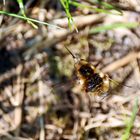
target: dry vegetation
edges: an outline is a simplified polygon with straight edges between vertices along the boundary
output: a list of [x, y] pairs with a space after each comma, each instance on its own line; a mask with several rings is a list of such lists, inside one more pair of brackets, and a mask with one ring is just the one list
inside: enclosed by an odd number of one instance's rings
[[[139, 0], [118, 0], [116, 1], [106, 0], [117, 7], [124, 13], [121, 16], [112, 14], [100, 13], [83, 8], [70, 7], [70, 11], [79, 32], [77, 34], [74, 29], [70, 32], [64, 9], [62, 7], [60, 1], [54, 0], [29, 0], [25, 1], [26, 15], [33, 18], [63, 27], [64, 29], [58, 29], [50, 26], [38, 25], [39, 29], [34, 29], [28, 22], [8, 16], [0, 15], [0, 66], [0, 139], [3, 140], [86, 140], [116, 140], [121, 139], [126, 127], [127, 121], [131, 118], [132, 112], [136, 97], [140, 99], [140, 26], [133, 28], [117, 28], [97, 33], [93, 29], [107, 25], [111, 25], [115, 23], [127, 23], [136, 22], [140, 23], [140, 4]], [[74, 54], [78, 54], [83, 58], [94, 64], [98, 64], [98, 68], [109, 74], [111, 78], [121, 83], [120, 85], [112, 87], [107, 98], [100, 100], [96, 100], [93, 96], [89, 96], [80, 90], [78, 83], [76, 83], [76, 77], [74, 69], [74, 63], [72, 58], [65, 48], [66, 45]], [[140, 140], [140, 113], [138, 110], [129, 139], [132, 140]], [[5, 0], [6, 4], [0, 3], [1, 10], [5, 10], [14, 13], [18, 13], [19, 9], [18, 5], [15, 1]], [[78, 2], [94, 6], [90, 0], [80, 1]], [[123, 84], [133, 86], [133, 88], [121, 86]], [[101, 5], [96, 6], [100, 8]]]

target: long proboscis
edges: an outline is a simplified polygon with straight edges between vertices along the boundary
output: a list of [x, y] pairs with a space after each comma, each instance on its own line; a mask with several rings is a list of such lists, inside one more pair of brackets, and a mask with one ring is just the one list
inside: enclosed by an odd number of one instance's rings
[[65, 47], [67, 50], [75, 60], [76, 58], [76, 57], [65, 45]]

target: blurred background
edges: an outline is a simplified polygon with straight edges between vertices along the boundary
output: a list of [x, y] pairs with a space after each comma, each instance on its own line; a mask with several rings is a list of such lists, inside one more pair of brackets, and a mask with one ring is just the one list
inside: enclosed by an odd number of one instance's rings
[[[140, 1], [138, 0], [83, 0], [74, 1], [64, 0], [23, 0], [12, 1], [8, 0], [4, 1], [0, 0], [0, 125], [0, 139], [3, 140], [121, 140], [140, 140], [140, 113], [138, 100], [140, 97], [140, 27]], [[114, 80], [118, 82], [117, 84], [111, 83], [107, 98], [96, 100], [94, 95], [89, 95], [82, 91], [78, 83], [74, 65], [74, 61], [72, 57], [66, 49], [65, 46], [74, 54], [78, 54], [81, 58], [86, 60], [94, 65], [103, 72], [108, 74]], [[29, 20], [30, 18], [38, 20], [37, 21]], [[123, 85], [131, 86], [132, 88], [127, 87]], [[24, 20], [20, 19], [22, 16]]]

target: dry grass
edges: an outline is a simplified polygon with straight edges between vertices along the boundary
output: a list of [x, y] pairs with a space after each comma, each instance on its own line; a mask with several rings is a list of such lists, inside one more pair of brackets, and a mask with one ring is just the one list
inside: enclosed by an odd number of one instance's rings
[[[130, 0], [124, 3], [118, 2], [113, 4], [117, 6], [123, 12], [122, 16], [94, 12], [88, 9], [71, 7], [70, 11], [75, 24], [79, 32], [77, 34], [74, 29], [71, 32], [68, 28], [67, 18], [64, 17], [64, 11], [58, 1], [40, 1], [36, 2], [31, 0], [24, 5], [27, 6], [26, 16], [30, 15], [30, 17], [46, 22], [57, 25], [66, 29], [58, 29], [40, 24], [38, 29], [34, 29], [31, 25], [21, 20], [6, 16], [0, 14], [0, 22], [1, 26], [0, 33], [0, 40], [1, 44], [0, 49], [0, 122], [0, 139], [7, 140], [80, 140], [88, 140], [92, 139], [99, 140], [116, 140], [121, 138], [124, 133], [126, 122], [131, 116], [136, 97], [140, 98], [139, 82], [140, 76], [140, 30], [139, 25], [132, 29], [128, 28], [114, 28], [111, 30], [104, 30], [103, 32], [95, 33], [91, 32], [92, 28], [103, 27], [103, 25], [111, 25], [117, 23], [136, 23], [140, 21], [139, 9], [140, 5], [136, 0], [137, 4]], [[122, 83], [117, 86], [113, 86], [108, 97], [101, 100], [96, 100], [94, 96], [89, 96], [80, 90], [79, 84], [76, 81], [76, 77], [74, 69], [74, 62], [71, 56], [64, 47], [66, 46], [75, 54], [79, 54], [81, 58], [86, 59], [95, 65], [99, 63], [98, 68], [109, 74], [110, 77]], [[140, 140], [140, 115], [138, 110], [130, 135], [129, 140]], [[1, 5], [1, 9], [5, 9], [10, 12], [15, 13], [19, 10], [15, 2], [10, 1], [6, 1], [5, 6]], [[129, 85], [134, 88], [127, 88], [121, 84]], [[91, 4], [91, 2], [86, 0], [84, 4]], [[14, 10], [11, 6], [15, 6]]]

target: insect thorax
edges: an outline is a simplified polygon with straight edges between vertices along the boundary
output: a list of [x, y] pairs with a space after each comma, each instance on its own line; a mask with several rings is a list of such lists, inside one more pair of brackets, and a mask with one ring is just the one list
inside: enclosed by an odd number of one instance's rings
[[80, 62], [76, 64], [77, 73], [79, 80], [80, 78], [80, 83], [81, 83], [83, 87], [86, 92], [93, 92], [100, 88], [101, 88], [102, 91], [103, 88], [104, 80], [102, 76], [101, 78], [102, 74], [100, 77], [100, 73], [96, 72], [96, 70], [94, 66], [87, 62], [83, 60], [80, 61]]

